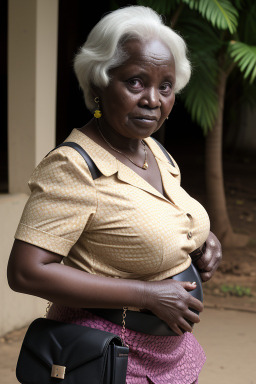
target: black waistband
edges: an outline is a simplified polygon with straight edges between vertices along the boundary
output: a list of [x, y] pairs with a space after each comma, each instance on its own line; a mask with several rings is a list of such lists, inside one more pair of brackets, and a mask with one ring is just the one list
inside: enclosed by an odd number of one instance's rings
[[[147, 313], [134, 311], [127, 311], [127, 315], [125, 319], [125, 325], [127, 329], [142, 333], [158, 336], [177, 336], [177, 334], [172, 331], [165, 322], [159, 319], [158, 317], [151, 313]], [[122, 326], [122, 321], [123, 309], [90, 309], [84, 308], [88, 311], [111, 322]]]
[[[167, 324], [152, 313], [148, 312], [127, 311], [127, 315], [125, 320], [126, 324], [126, 328], [135, 331], [147, 334], [158, 336], [177, 336], [177, 334], [170, 329]], [[203, 296], [201, 279], [199, 274], [195, 267], [191, 264], [189, 268], [182, 272], [172, 277], [174, 279], [180, 281], [188, 281], [197, 283], [197, 288], [190, 293], [199, 300], [203, 302]], [[96, 315], [121, 326], [122, 326], [122, 320], [123, 310], [119, 309], [83, 308], [86, 310]], [[193, 322], [189, 324], [193, 327]], [[194, 312], [198, 314], [195, 310]]]

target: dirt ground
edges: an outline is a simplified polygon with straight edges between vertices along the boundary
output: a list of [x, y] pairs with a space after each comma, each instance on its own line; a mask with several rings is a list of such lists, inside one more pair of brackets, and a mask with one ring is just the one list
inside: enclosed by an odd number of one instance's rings
[[[205, 308], [201, 316], [201, 323], [195, 327], [194, 333], [206, 352], [207, 360], [200, 377], [199, 384], [256, 384], [256, 368], [255, 364], [256, 336], [256, 218], [256, 164], [252, 158], [243, 157], [238, 159], [235, 164], [227, 158], [225, 162], [225, 180], [227, 203], [230, 217], [234, 231], [248, 235], [250, 239], [246, 248], [223, 250], [223, 262], [211, 281], [204, 285], [204, 298]], [[20, 347], [26, 328], [6, 335], [0, 339], [0, 378], [1, 384], [16, 384], [15, 367]]]

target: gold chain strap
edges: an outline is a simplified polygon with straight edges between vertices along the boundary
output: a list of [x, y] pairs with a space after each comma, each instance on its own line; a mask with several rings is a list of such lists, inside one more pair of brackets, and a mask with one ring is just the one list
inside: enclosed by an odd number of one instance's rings
[[123, 346], [128, 346], [126, 347], [130, 346], [126, 343], [125, 339], [126, 329], [126, 324], [125, 320], [127, 315], [127, 313], [126, 313], [128, 309], [127, 307], [123, 307], [122, 322], [122, 328], [121, 337]]

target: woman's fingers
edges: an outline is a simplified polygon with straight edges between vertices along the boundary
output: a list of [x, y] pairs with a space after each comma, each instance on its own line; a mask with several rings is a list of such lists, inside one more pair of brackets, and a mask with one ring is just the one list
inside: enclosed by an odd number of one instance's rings
[[202, 257], [196, 261], [197, 268], [199, 269], [201, 278], [205, 282], [211, 279], [222, 260], [222, 250], [221, 245], [219, 241], [215, 235], [211, 232], [210, 233], [206, 241], [206, 246], [205, 251]]
[[196, 282], [191, 282], [187, 281], [185, 282], [179, 281], [180, 285], [187, 291], [191, 291], [195, 289], [197, 287]]
[[195, 310], [199, 312], [202, 312], [204, 307], [202, 302], [194, 297], [192, 296], [189, 298], [188, 307]]
[[[188, 307], [190, 307], [199, 312], [202, 312], [203, 310], [203, 304], [202, 302], [191, 295], [189, 295], [188, 298]], [[194, 283], [188, 282], [178, 282], [185, 290], [189, 292], [190, 291], [196, 288], [198, 286]]]
[[190, 322], [193, 323], [199, 323], [200, 321], [199, 315], [198, 315], [189, 308], [188, 309], [184, 314], [184, 318]]
[[180, 335], [185, 331], [191, 332], [192, 330], [191, 323], [197, 323], [200, 321], [199, 317], [193, 311], [201, 312], [203, 309], [203, 304], [188, 292], [196, 288], [196, 285], [191, 282], [182, 282], [171, 280], [166, 280], [161, 282], [146, 283], [147, 300], [145, 309], [148, 309], [161, 319], [166, 322], [173, 331]]
[[205, 282], [211, 279], [217, 269], [219, 265], [219, 261], [214, 258], [212, 258], [212, 259], [209, 263], [209, 264], [204, 266], [204, 268], [200, 268], [200, 275], [203, 282]]
[[179, 335], [182, 336], [184, 332], [185, 331], [183, 331], [179, 328], [177, 324], [168, 324], [168, 325], [173, 331], [174, 332]]
[[178, 326], [179, 328], [183, 330], [184, 333], [184, 331], [188, 332], [192, 332], [192, 327], [186, 320], [182, 318], [183, 319], [180, 319]]
[[202, 271], [200, 272], [201, 278], [203, 282], [206, 282], [211, 279], [215, 271], [215, 269], [210, 270], [212, 271]]
[[177, 323], [175, 323], [169, 322], [168, 325], [174, 332], [180, 335], [181, 335], [185, 332], [192, 332], [192, 326], [191, 324], [195, 322], [199, 322], [201, 320], [197, 317], [199, 316], [194, 315], [198, 318], [193, 318], [197, 321], [188, 320], [187, 318], [180, 317]]

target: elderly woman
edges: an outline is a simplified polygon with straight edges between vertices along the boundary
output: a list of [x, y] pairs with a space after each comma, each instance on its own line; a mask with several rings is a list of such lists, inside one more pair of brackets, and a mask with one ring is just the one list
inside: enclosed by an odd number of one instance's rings
[[[204, 208], [181, 188], [179, 168], [173, 159], [168, 160], [160, 147], [150, 136], [160, 128], [171, 112], [176, 94], [186, 85], [190, 76], [190, 65], [186, 55], [186, 47], [182, 38], [163, 23], [159, 15], [149, 8], [138, 6], [121, 8], [105, 16], [93, 29], [74, 60], [75, 71], [84, 95], [86, 105], [94, 114], [93, 119], [80, 129], [74, 129], [66, 140], [77, 143], [88, 153], [100, 172], [100, 177], [94, 180], [87, 165], [81, 155], [71, 147], [59, 147], [43, 159], [34, 172], [29, 182], [31, 193], [18, 226], [8, 268], [8, 277], [11, 288], [17, 291], [45, 298], [53, 303], [48, 318], [80, 324], [121, 334], [122, 326], [99, 315], [98, 309], [104, 310], [128, 308], [127, 317], [135, 313], [139, 330], [126, 329], [126, 341], [130, 348], [126, 383], [171, 383], [176, 384], [197, 382], [199, 373], [205, 360], [204, 352], [191, 332], [193, 323], [199, 323], [198, 313], [204, 308], [201, 302], [190, 294], [197, 286], [191, 281], [179, 282], [169, 278], [189, 268], [193, 251], [203, 250], [197, 264], [203, 281], [209, 280], [220, 262], [221, 250], [219, 242], [210, 231], [209, 218]], [[147, 323], [141, 324], [141, 310], [151, 313], [169, 326], [165, 336], [147, 332]]]

